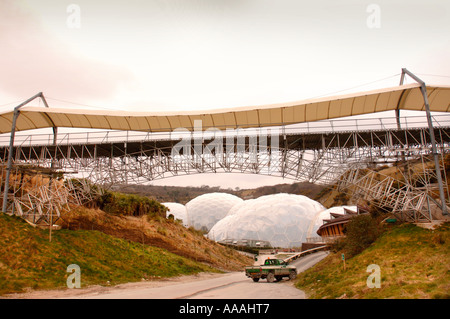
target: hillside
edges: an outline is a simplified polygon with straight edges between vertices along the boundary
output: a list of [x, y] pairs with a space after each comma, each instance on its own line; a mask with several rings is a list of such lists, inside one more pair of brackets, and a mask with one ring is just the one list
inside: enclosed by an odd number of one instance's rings
[[60, 230], [52, 232], [52, 238], [50, 243], [48, 230], [34, 228], [20, 218], [0, 213], [0, 294], [22, 291], [29, 288], [34, 289], [64, 288], [68, 277], [67, 266], [71, 264], [79, 264], [82, 274], [82, 287], [93, 285], [112, 285], [127, 282], [147, 280], [206, 272], [216, 272], [220, 269], [232, 270], [240, 268], [252, 261], [232, 250], [222, 247], [206, 239], [201, 235], [171, 221], [161, 220], [147, 220], [145, 215], [140, 217], [126, 216], [111, 216], [99, 210], [80, 208], [60, 221], [64, 228]]
[[288, 193], [309, 196], [307, 197], [313, 198], [317, 197], [320, 192], [324, 189], [324, 186], [314, 184], [306, 182], [297, 182], [297, 183], [270, 185], [272, 186], [264, 186], [252, 189], [225, 189], [218, 187], [212, 187], [205, 185], [201, 187], [192, 187], [188, 186], [184, 187], [176, 186], [133, 185], [123, 185], [115, 186], [115, 190], [125, 193], [137, 194], [141, 196], [145, 196], [153, 198], [159, 202], [177, 202], [183, 204], [185, 204], [192, 199], [203, 194], [214, 192], [223, 192], [235, 195], [244, 199], [255, 198], [265, 195], [280, 193]]
[[166, 250], [170, 252], [197, 262], [201, 262], [215, 268], [227, 270], [240, 270], [249, 262], [249, 258], [245, 258], [234, 250], [226, 248], [204, 237], [202, 233], [191, 228], [187, 229], [178, 222], [164, 218], [158, 217], [148, 217], [148, 215], [138, 216], [127, 216], [110, 214], [98, 209], [88, 209], [84, 207], [78, 207], [66, 215], [58, 222], [63, 228], [71, 230], [97, 230], [114, 237], [138, 243], [142, 245], [148, 245]]
[[237, 195], [236, 192], [230, 189], [223, 189], [219, 187], [212, 187], [205, 185], [201, 187], [185, 186], [187, 187], [177, 186], [166, 186], [144, 185], [115, 185], [113, 190], [129, 194], [135, 194], [152, 198], [161, 203], [164, 202], [175, 202], [185, 204], [192, 199], [203, 194], [214, 192], [225, 192]]
[[299, 195], [303, 195], [309, 197], [313, 199], [317, 198], [321, 192], [324, 188], [324, 186], [306, 182], [297, 182], [299, 183], [285, 184], [280, 184], [269, 186], [264, 186], [253, 189], [245, 189], [236, 191], [237, 195], [243, 198], [257, 198], [261, 196], [279, 193], [286, 193]]
[[[337, 251], [332, 253], [313, 268], [299, 275], [296, 284], [297, 288], [304, 290], [310, 299], [320, 299], [349, 298], [358, 299], [373, 298], [420, 299], [450, 298], [450, 224], [446, 223], [435, 230], [424, 229], [412, 224], [405, 224], [389, 227], [384, 232], [376, 241], [365, 250], [351, 258], [346, 258], [346, 269], [344, 270], [341, 255], [344, 251]], [[372, 264], [380, 266], [380, 288], [368, 288], [366, 281], [371, 273], [367, 272], [367, 267]]]

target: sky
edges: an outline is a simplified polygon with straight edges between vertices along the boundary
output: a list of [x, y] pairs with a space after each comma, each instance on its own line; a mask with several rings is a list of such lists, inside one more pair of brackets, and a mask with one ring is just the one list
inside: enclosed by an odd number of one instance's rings
[[[428, 84], [450, 85], [450, 2], [445, 0], [407, 1], [345, 0], [341, 1], [255, 0], [95, 0], [0, 0], [0, 112], [9, 110], [38, 92], [43, 92], [51, 108], [62, 107], [158, 112], [170, 111], [209, 110], [217, 108], [260, 105], [287, 102], [399, 85], [401, 68], [406, 68], [420, 77]], [[191, 176], [161, 180], [154, 184], [183, 185], [189, 184], [247, 188], [281, 181], [275, 178], [234, 174], [230, 176]]]

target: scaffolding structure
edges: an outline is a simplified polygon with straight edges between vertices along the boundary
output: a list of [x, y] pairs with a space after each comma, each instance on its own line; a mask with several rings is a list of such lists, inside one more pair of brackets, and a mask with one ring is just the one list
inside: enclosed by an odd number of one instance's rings
[[[73, 206], [79, 206], [88, 203], [101, 193], [96, 192], [97, 188], [93, 187], [88, 180], [80, 179], [64, 179], [62, 171], [21, 164], [12, 166], [13, 169], [9, 175], [9, 191], [7, 194], [7, 212], [21, 217], [31, 224], [39, 226], [47, 226], [52, 225], [66, 213], [70, 211]], [[4, 187], [6, 175], [6, 165], [0, 165], [0, 184]]]
[[[379, 170], [357, 167], [348, 170], [340, 179], [338, 183], [338, 190], [345, 192], [351, 192], [354, 201], [365, 207], [367, 202], [368, 203], [391, 213], [401, 220], [411, 222], [430, 222], [434, 220], [444, 218], [442, 211], [438, 187], [436, 184], [436, 177], [435, 170], [430, 168], [431, 158], [430, 160], [414, 165], [416, 171], [407, 167], [411, 164], [407, 162], [403, 162], [395, 168], [397, 173], [401, 175], [396, 178], [390, 175], [385, 175]], [[448, 205], [448, 188], [445, 170], [441, 171], [445, 181], [446, 201], [445, 205]]]
[[[415, 128], [333, 132], [289, 132], [271, 136], [254, 135], [230, 137], [219, 136], [202, 138], [200, 145], [198, 137], [179, 137], [175, 139], [153, 139], [143, 140], [138, 136], [125, 135], [112, 141], [97, 139], [73, 143], [62, 142], [41, 145], [25, 142], [13, 149], [13, 170], [10, 177], [10, 189], [8, 197], [8, 210], [44, 223], [59, 217], [71, 203], [90, 200], [92, 185], [105, 189], [117, 184], [137, 184], [168, 177], [204, 173], [244, 173], [259, 174], [315, 183], [332, 184], [338, 182], [341, 191], [352, 190], [356, 197], [376, 202], [391, 209], [405, 220], [421, 220], [435, 218], [430, 212], [439, 201], [429, 130], [423, 127]], [[450, 150], [450, 127], [443, 126], [434, 128], [437, 146], [440, 156], [441, 169], [448, 201], [448, 191], [444, 157]], [[27, 167], [39, 168], [40, 174], [46, 176], [45, 182], [37, 183], [35, 189], [24, 197], [23, 193], [28, 182], [26, 173]], [[397, 178], [384, 176], [376, 170], [381, 166], [404, 166], [398, 169], [403, 175]], [[0, 147], [0, 157], [4, 164], [9, 153], [8, 147]], [[66, 141], [77, 140], [68, 136]]]
[[[9, 146], [0, 146], [0, 164], [3, 195], [2, 211], [21, 215], [39, 222], [50, 223], [64, 212], [71, 202], [89, 200], [91, 185], [107, 188], [116, 184], [142, 183], [167, 177], [203, 173], [236, 172], [268, 175], [315, 183], [330, 184], [339, 181], [340, 190], [352, 189], [360, 197], [390, 209], [404, 220], [432, 220], [436, 205], [443, 216], [448, 217], [447, 203], [449, 199], [445, 157], [450, 148], [450, 128], [433, 120], [430, 110], [448, 112], [449, 92], [447, 87], [430, 87], [430, 93], [423, 81], [406, 69], [402, 69], [400, 87], [321, 100], [252, 109], [248, 108], [201, 114], [135, 116], [112, 113], [78, 112], [63, 110], [50, 110], [43, 94], [39, 93], [15, 107], [14, 111], [0, 115], [1, 123], [11, 123], [11, 129], [2, 126], [2, 132], [10, 132]], [[357, 126], [343, 131], [334, 131], [333, 121], [322, 132], [288, 130], [285, 124], [297, 124], [358, 114], [366, 114], [395, 109], [397, 128], [361, 129]], [[61, 140], [57, 134], [58, 126], [126, 130], [113, 140], [107, 138], [78, 140], [66, 134]], [[54, 132], [48, 143], [33, 143], [31, 137], [15, 145], [15, 130], [51, 127]], [[427, 127], [405, 127], [401, 125], [400, 109], [425, 110]], [[36, 176], [48, 176], [26, 191], [26, 166], [41, 170]], [[378, 167], [384, 164], [402, 166], [403, 177], [382, 176]], [[22, 107], [39, 97], [46, 108], [23, 111]], [[144, 137], [131, 133], [133, 127], [149, 130]], [[406, 75], [417, 81], [416, 85], [402, 86]], [[239, 126], [247, 128], [257, 128], [256, 132], [238, 130]], [[190, 129], [178, 131], [182, 123], [190, 125]], [[199, 132], [195, 132], [198, 123], [207, 123]], [[165, 134], [164, 138], [153, 137], [154, 132]], [[413, 169], [409, 166], [412, 162], [421, 164]], [[21, 111], [27, 115], [19, 118]], [[71, 183], [71, 178], [80, 182]], [[57, 172], [64, 173], [64, 179]], [[271, 127], [270, 131], [263, 127]]]

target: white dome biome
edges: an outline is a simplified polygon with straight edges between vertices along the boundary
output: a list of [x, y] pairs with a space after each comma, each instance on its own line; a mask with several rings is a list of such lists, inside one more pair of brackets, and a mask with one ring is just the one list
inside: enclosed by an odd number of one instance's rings
[[247, 205], [249, 202], [255, 200], [253, 199], [249, 199], [247, 200], [243, 200], [240, 202], [231, 207], [231, 208], [228, 212], [226, 216], [228, 216], [236, 214], [242, 206]]
[[209, 232], [208, 237], [216, 241], [239, 240], [252, 240], [269, 241], [273, 247], [295, 247], [299, 246], [304, 242], [308, 236], [308, 229], [318, 213], [324, 211], [326, 208], [316, 201], [302, 195], [280, 193], [280, 194], [262, 196], [253, 200], [245, 201], [238, 209], [215, 224]]
[[187, 211], [185, 205], [179, 203], [173, 202], [167, 202], [163, 203], [160, 203], [165, 206], [169, 209], [166, 213], [166, 218], [169, 218], [170, 215], [173, 215], [174, 219], [177, 220], [181, 220], [182, 224], [187, 227], [188, 225]]
[[227, 215], [228, 211], [235, 205], [243, 201], [242, 199], [232, 194], [215, 192], [201, 195], [193, 199], [186, 204], [186, 206], [188, 217], [188, 224], [196, 229], [208, 232], [217, 222]]

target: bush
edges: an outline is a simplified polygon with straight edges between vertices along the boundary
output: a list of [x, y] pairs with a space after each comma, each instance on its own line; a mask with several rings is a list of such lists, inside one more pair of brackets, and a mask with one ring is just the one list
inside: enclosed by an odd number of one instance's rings
[[115, 214], [133, 216], [139, 216], [146, 215], [153, 218], [160, 217], [165, 218], [167, 208], [155, 200], [147, 197], [135, 195], [111, 192], [107, 192], [98, 199], [98, 203], [99, 208], [108, 213]]
[[386, 214], [387, 214], [391, 213], [391, 209], [382, 205], [379, 204], [381, 203], [377, 200], [373, 200], [373, 201], [367, 204], [368, 210], [372, 218], [379, 220], [385, 218]]
[[380, 236], [382, 232], [381, 227], [376, 219], [369, 214], [362, 214], [364, 215], [359, 215], [351, 219], [346, 225], [346, 237], [335, 243], [333, 247], [332, 246], [333, 251], [338, 251], [343, 250], [349, 258], [350, 258], [360, 253], [369, 246]]

